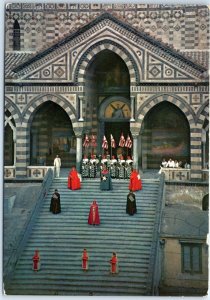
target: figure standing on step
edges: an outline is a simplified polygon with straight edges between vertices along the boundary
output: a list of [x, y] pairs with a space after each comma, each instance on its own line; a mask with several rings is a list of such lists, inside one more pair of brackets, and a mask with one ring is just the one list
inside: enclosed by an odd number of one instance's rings
[[33, 258], [32, 257], [33, 263], [33, 268], [31, 268], [35, 271], [41, 270], [40, 269], [41, 264], [39, 252], [40, 251], [36, 250], [35, 251]]
[[55, 177], [60, 177], [60, 174], [61, 160], [60, 158], [57, 154], [56, 157], [54, 160], [55, 173]]
[[51, 198], [50, 211], [51, 212], [54, 214], [57, 214], [61, 212], [60, 198], [60, 194], [59, 194], [57, 189], [56, 188]]
[[68, 188], [72, 190], [76, 190], [81, 188], [81, 183], [78, 172], [77, 171], [75, 166], [74, 165], [69, 173], [68, 178]]
[[91, 205], [90, 208], [90, 210], [88, 220], [88, 224], [91, 225], [99, 225], [100, 223], [100, 219], [98, 205], [96, 201], [97, 200], [94, 200]]
[[84, 271], [88, 271], [88, 258], [89, 260], [88, 254], [86, 248], [84, 248], [82, 255], [82, 268]]
[[137, 191], [142, 189], [142, 179], [141, 181], [140, 175], [137, 170], [134, 169], [131, 173], [130, 177], [129, 190], [133, 191]]
[[127, 212], [130, 215], [132, 215], [136, 213], [137, 211], [136, 204], [136, 200], [135, 195], [130, 189], [130, 191], [127, 196], [126, 214]]
[[102, 190], [112, 190], [112, 182], [110, 174], [106, 166], [107, 165], [103, 165], [101, 173], [101, 177], [100, 188]]
[[110, 272], [111, 274], [115, 274], [118, 273], [118, 261], [117, 256], [115, 252], [113, 252], [112, 258], [110, 260]]

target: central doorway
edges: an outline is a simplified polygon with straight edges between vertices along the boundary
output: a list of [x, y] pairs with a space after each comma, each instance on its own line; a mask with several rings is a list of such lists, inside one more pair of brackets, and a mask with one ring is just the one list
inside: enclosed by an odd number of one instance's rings
[[[105, 49], [94, 56], [86, 72], [85, 93], [86, 99], [85, 108], [84, 106], [85, 116], [88, 121], [86, 125], [86, 131], [97, 136], [97, 149], [94, 150], [99, 155], [103, 154], [102, 144], [103, 136], [105, 135], [109, 144], [108, 151], [110, 155], [110, 134], [113, 134], [118, 148], [119, 139], [121, 132], [120, 128], [125, 127], [126, 131], [122, 130], [126, 138], [129, 131], [130, 109], [130, 77], [128, 68], [123, 59], [118, 55], [112, 51], [107, 49]], [[116, 155], [117, 149], [113, 150], [113, 155]]]

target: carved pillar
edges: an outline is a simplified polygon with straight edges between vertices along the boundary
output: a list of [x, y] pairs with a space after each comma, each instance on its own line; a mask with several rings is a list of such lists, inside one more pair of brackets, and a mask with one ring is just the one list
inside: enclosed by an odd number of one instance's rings
[[79, 135], [77, 135], [76, 138], [76, 167], [79, 172], [80, 172], [80, 168], [82, 157], [82, 135], [77, 136]]
[[134, 96], [130, 96], [131, 104], [131, 116], [130, 120], [131, 122], [135, 121], [134, 114], [135, 99], [135, 97]]
[[79, 96], [79, 121], [84, 121], [83, 114], [83, 96]]
[[130, 129], [133, 139], [133, 163], [135, 168], [137, 169], [139, 168], [138, 163], [138, 156], [139, 158], [138, 149], [138, 140], [140, 128], [140, 124], [134, 121], [135, 122], [130, 122]]
[[138, 137], [137, 135], [133, 135], [133, 160], [134, 168], [138, 169]]

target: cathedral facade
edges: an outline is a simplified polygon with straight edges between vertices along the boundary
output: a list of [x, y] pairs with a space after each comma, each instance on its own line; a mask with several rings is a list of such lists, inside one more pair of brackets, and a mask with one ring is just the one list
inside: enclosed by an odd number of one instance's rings
[[[48, 166], [52, 166], [54, 157], [59, 154], [65, 168], [75, 164], [80, 165], [83, 155], [93, 153], [100, 156], [103, 152], [102, 145], [103, 137], [106, 136], [109, 147], [106, 154], [129, 155], [125, 148], [117, 147], [110, 153], [112, 134], [118, 146], [121, 133], [132, 138], [131, 154], [135, 165], [142, 170], [159, 168], [162, 158], [172, 158], [187, 164], [191, 167], [189, 173], [178, 174], [181, 179], [201, 180], [208, 163], [208, 112], [209, 90], [208, 82], [209, 14], [208, 7], [200, 5], [180, 6], [133, 4], [82, 4], [12, 3], [5, 6], [5, 149], [4, 153], [5, 169], [5, 178], [19, 178], [23, 177], [42, 178], [45, 174]], [[85, 135], [96, 135], [98, 145], [93, 149], [84, 149], [83, 144]]]

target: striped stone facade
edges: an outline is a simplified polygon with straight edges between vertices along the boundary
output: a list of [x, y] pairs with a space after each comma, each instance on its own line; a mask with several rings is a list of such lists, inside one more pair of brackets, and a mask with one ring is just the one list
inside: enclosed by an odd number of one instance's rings
[[[6, 14], [6, 60], [5, 97], [5, 109], [11, 113], [16, 126], [16, 177], [27, 176], [27, 168], [30, 163], [30, 133], [31, 123], [40, 105], [48, 101], [56, 103], [67, 113], [72, 124], [77, 141], [77, 163], [81, 160], [82, 154], [81, 149], [82, 137], [85, 132], [96, 132], [97, 124], [97, 108], [93, 106], [88, 96], [87, 81], [87, 73], [89, 67], [97, 55], [106, 50], [114, 53], [120, 57], [127, 67], [130, 79], [130, 103], [132, 114], [130, 122], [130, 128], [134, 141], [134, 159], [137, 163], [142, 157], [138, 151], [143, 121], [147, 113], [156, 105], [165, 101], [173, 104], [184, 114], [189, 124], [190, 138], [191, 179], [201, 179], [203, 164], [202, 152], [204, 132], [208, 133], [208, 106], [209, 96], [207, 72], [208, 68], [204, 64], [204, 60], [198, 62], [193, 59], [193, 55], [189, 56], [190, 51], [204, 54], [208, 48], [208, 36], [206, 27], [208, 23], [208, 9], [204, 6], [175, 7], [161, 6], [130, 5], [74, 4], [12, 4], [7, 7]], [[21, 51], [16, 53], [10, 52], [12, 48], [12, 28], [14, 20], [18, 20], [20, 25], [21, 41]], [[189, 34], [192, 25], [194, 35]], [[197, 34], [202, 38], [197, 42]], [[24, 60], [19, 59], [24, 55]], [[161, 35], [162, 41], [158, 40]]]

